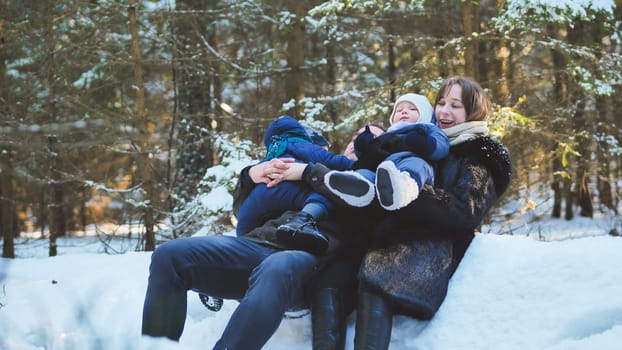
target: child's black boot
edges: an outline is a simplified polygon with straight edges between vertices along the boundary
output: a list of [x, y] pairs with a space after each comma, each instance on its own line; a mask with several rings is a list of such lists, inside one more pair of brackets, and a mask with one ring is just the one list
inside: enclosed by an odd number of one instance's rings
[[310, 214], [303, 212], [299, 212], [292, 216], [291, 220], [286, 223], [279, 226], [276, 233], [278, 242], [290, 249], [303, 250], [318, 255], [325, 253], [328, 247], [328, 238], [321, 233], [317, 228], [315, 220]]

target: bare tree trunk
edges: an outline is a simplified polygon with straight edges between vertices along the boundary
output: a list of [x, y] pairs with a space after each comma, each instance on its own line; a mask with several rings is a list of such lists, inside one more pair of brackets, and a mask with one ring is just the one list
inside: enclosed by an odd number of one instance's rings
[[[15, 258], [14, 245], [13, 219], [15, 211], [13, 195], [14, 191], [11, 172], [12, 166], [12, 150], [8, 145], [0, 144], [0, 234], [3, 239], [3, 248], [2, 257], [7, 258]], [[9, 112], [8, 109], [9, 104], [8, 93], [8, 83], [6, 75], [6, 64], [4, 48], [4, 40], [3, 21], [0, 17], [0, 120], [5, 120]], [[0, 14], [3, 8], [0, 7]]]
[[[224, 114], [218, 105], [219, 101], [222, 101], [222, 94], [223, 84], [219, 74], [214, 73], [207, 76], [208, 85], [211, 86], [211, 91], [208, 91], [208, 100], [206, 113], [209, 115], [211, 120], [216, 122], [216, 127], [210, 124], [212, 134], [207, 138], [208, 142], [207, 148], [211, 151], [211, 157], [212, 165], [216, 165], [220, 163], [219, 148], [212, 144], [214, 139], [211, 135], [218, 133], [223, 131], [227, 123], [231, 123], [231, 118]], [[211, 72], [219, 72], [223, 70], [222, 63], [218, 60], [212, 60], [207, 63]], [[218, 47], [218, 39], [216, 30], [211, 30], [207, 39], [212, 47]]]
[[[329, 90], [328, 90], [331, 96], [335, 95], [337, 90], [337, 62], [335, 56], [336, 55], [335, 44], [331, 39], [327, 44], [326, 51], [326, 57], [327, 61], [326, 70], [326, 80], [330, 86]], [[332, 122], [337, 124], [338, 116], [337, 110], [335, 107], [335, 103], [330, 103], [327, 107], [328, 113]]]
[[[172, 61], [171, 66], [171, 70], [173, 87], [172, 91], [174, 95], [173, 99], [173, 106], [167, 144], [168, 148], [166, 162], [166, 174], [165, 183], [167, 191], [167, 197], [165, 203], [165, 205], [170, 213], [174, 212], [176, 202], [174, 198], [174, 187], [176, 183], [175, 178], [176, 171], [174, 171], [172, 162], [174, 155], [174, 140], [177, 121], [179, 117], [177, 91], [178, 93], [177, 67], [174, 59]], [[177, 238], [176, 220], [175, 216], [171, 215], [171, 221], [173, 229], [172, 232], [174, 238]]]
[[[304, 69], [306, 35], [305, 23], [304, 18], [306, 14], [306, 5], [304, 1], [292, 0], [287, 0], [286, 5], [287, 9], [296, 16], [293, 20], [290, 29], [286, 34], [287, 50], [288, 73], [285, 83], [285, 94], [286, 100], [295, 99], [296, 103], [305, 97], [305, 93], [304, 85], [306, 81]], [[290, 112], [296, 117], [300, 116], [301, 107], [297, 104], [294, 110]]]
[[474, 39], [471, 37], [473, 32], [473, 1], [463, 1], [462, 4], [463, 31], [463, 35], [465, 40], [464, 59], [465, 69], [465, 75], [472, 77], [477, 78], [475, 74], [475, 47]]
[[84, 232], [86, 231], [87, 221], [87, 209], [86, 204], [91, 196], [88, 187], [84, 186], [82, 186], [80, 193], [79, 219], [79, 221], [80, 229]]
[[562, 204], [565, 200], [565, 212], [564, 216], [566, 220], [571, 220], [574, 214], [573, 213], [574, 195], [572, 191], [572, 181], [570, 177], [570, 173], [566, 167], [562, 164], [561, 155], [557, 156], [554, 156], [552, 162], [553, 180], [551, 186], [554, 193], [554, 197], [552, 217], [559, 218], [561, 217]]
[[[607, 135], [615, 135], [617, 127], [621, 124], [616, 120], [615, 116], [620, 114], [615, 112], [612, 102], [613, 98], [609, 96], [595, 96], [596, 101], [595, 105], [597, 112], [597, 116], [602, 120], [594, 125], [596, 135], [602, 137], [597, 137], [595, 154], [597, 162], [596, 177], [598, 196], [601, 211], [606, 211], [605, 208], [617, 215], [617, 203], [614, 203], [614, 197], [612, 184], [618, 181], [612, 181], [611, 166], [616, 160], [622, 157], [616, 157], [608, 140], [602, 136]], [[603, 28], [598, 26], [594, 28], [592, 40], [597, 41], [609, 34], [603, 33]], [[622, 1], [616, 0], [615, 18], [619, 19], [622, 18]], [[603, 56], [619, 50], [619, 46], [610, 46], [607, 50], [602, 52]]]
[[50, 202], [48, 207], [49, 211], [49, 256], [56, 256], [58, 252], [56, 243], [57, 237], [62, 236], [64, 232], [63, 203], [63, 194], [60, 183], [61, 181], [58, 167], [59, 157], [57, 146], [58, 141], [56, 136], [51, 135], [47, 137], [48, 144], [49, 164], [49, 173], [48, 186]]
[[[617, 209], [614, 200], [612, 185], [610, 160], [608, 156], [610, 153], [610, 146], [604, 139], [598, 142], [596, 154], [598, 170], [597, 171], [597, 184], [599, 200], [601, 205], [617, 214]], [[597, 123], [598, 134], [611, 135], [611, 125], [616, 125], [612, 113], [610, 100], [606, 97], [598, 97], [596, 105], [604, 121], [603, 123]]]
[[153, 123], [147, 116], [145, 105], [144, 82], [142, 68], [142, 59], [139, 42], [136, 14], [136, 9], [134, 4], [134, 0], [129, 0], [128, 14], [130, 25], [132, 48], [134, 78], [134, 82], [136, 87], [136, 111], [138, 119], [137, 122], [140, 132], [138, 143], [138, 163], [140, 166], [140, 178], [145, 195], [144, 204], [142, 208], [143, 220], [145, 227], [145, 251], [153, 251], [155, 247], [154, 221], [153, 212], [153, 180], [150, 159], [151, 139], [154, 129]]
[[[574, 131], [576, 132], [577, 150], [581, 156], [576, 158], [576, 174], [574, 179], [576, 191], [577, 200], [580, 210], [580, 215], [584, 217], [593, 217], [593, 205], [590, 191], [588, 185], [592, 140], [595, 133], [594, 127], [595, 123], [588, 121], [588, 113], [586, 113], [586, 100], [591, 97], [576, 86], [569, 91], [570, 101], [577, 101], [574, 115], [571, 119]], [[589, 42], [592, 40], [593, 29], [582, 21], [576, 21], [573, 27], [569, 28], [567, 37], [567, 41], [571, 44], [579, 44]]]
[[[9, 102], [8, 97], [8, 92], [9, 92], [7, 75], [6, 66], [6, 55], [5, 51], [4, 22], [1, 16], [0, 19], [0, 106], [2, 114], [8, 113], [8, 106]], [[0, 15], [2, 14], [4, 2], [0, 2]], [[6, 120], [4, 115], [0, 115], [0, 117], [3, 117], [2, 120]]]
[[[397, 95], [395, 91], [396, 75], [395, 49], [395, 44], [391, 36], [388, 40], [388, 77], [390, 89], [390, 101], [394, 101], [397, 99]], [[390, 23], [388, 27], [390, 33], [391, 28]]]
[[13, 233], [14, 224], [13, 220], [15, 212], [15, 207], [13, 204], [13, 194], [14, 192], [11, 173], [12, 166], [11, 161], [11, 151], [4, 147], [2, 147], [0, 151], [0, 229], [3, 240], [3, 245], [2, 258], [15, 258], [14, 243], [14, 231]]
[[41, 237], [43, 238], [45, 237], [46, 227], [48, 227], [49, 219], [49, 213], [47, 209], [47, 196], [45, 192], [46, 187], [41, 185], [37, 185], [37, 189], [40, 190], [39, 195], [37, 201], [37, 223], [39, 224], [39, 228], [41, 233]]
[[[49, 239], [49, 256], [56, 256], [58, 252], [56, 243], [57, 237], [65, 235], [66, 229], [63, 212], [64, 198], [62, 187], [62, 182], [60, 168], [60, 151], [58, 147], [58, 137], [55, 135], [48, 135], [47, 140], [49, 160], [48, 179], [49, 208], [49, 226], [50, 230]], [[52, 8], [53, 4], [50, 2], [46, 19], [46, 43], [49, 54], [47, 74], [48, 94], [48, 104], [50, 121], [57, 121], [56, 92], [56, 65], [54, 41], [54, 30], [53, 32], [54, 18]]]
[[[586, 217], [593, 217], [593, 205], [590, 191], [588, 186], [589, 178], [589, 158], [591, 142], [589, 136], [580, 133], [577, 137], [579, 141], [577, 151], [583, 156], [579, 157], [576, 157], [576, 165], [575, 186], [576, 189], [577, 203], [580, 209], [579, 215]], [[589, 130], [586, 119], [585, 112], [585, 104], [582, 102], [578, 104], [573, 120], [574, 124], [574, 130], [580, 130], [585, 131]]]
[[[561, 211], [562, 201], [566, 200], [565, 215], [565, 219], [569, 220], [573, 218], [573, 197], [570, 178], [563, 176], [555, 175], [565, 171], [568, 176], [572, 173], [563, 167], [559, 158], [562, 156], [561, 153], [555, 157], [552, 169], [553, 173], [553, 181], [552, 188], [554, 192], [553, 217], [560, 217]], [[553, 99], [553, 103], [557, 104], [567, 100], [567, 83], [565, 75], [566, 67], [566, 60], [562, 54], [553, 50], [552, 55], [554, 78], [552, 91], [554, 95]]]
[[503, 105], [510, 104], [512, 96], [511, 91], [509, 86], [510, 76], [510, 49], [502, 42], [499, 47], [497, 51], [496, 57], [499, 63], [499, 72], [498, 83], [496, 86], [496, 90], [494, 93], [496, 97], [495, 99], [499, 104]]
[[563, 192], [566, 206], [565, 207], [565, 220], [569, 220], [573, 219], [574, 215], [573, 209], [574, 199], [574, 195], [572, 191], [572, 183], [570, 179], [565, 178], [563, 181]]
[[588, 217], [593, 218], [594, 208], [591, 193], [588, 185], [589, 179], [585, 170], [581, 170], [583, 173], [581, 177], [580, 184], [578, 188], [577, 199], [578, 204], [580, 208], [580, 215], [584, 217]]
[[[599, 200], [602, 205], [610, 210], [615, 214], [618, 215], [617, 207], [614, 203], [613, 194], [613, 190], [610, 178], [610, 170], [608, 164], [603, 163], [599, 169], [599, 173], [597, 181], [597, 185], [599, 193]], [[609, 161], [606, 159], [601, 160], [605, 163]]]
[[554, 193], [554, 197], [553, 208], [551, 216], [554, 218], [560, 218], [561, 216], [561, 199], [562, 201], [561, 195], [562, 191], [561, 188], [556, 188], [557, 186], [561, 184], [561, 182], [553, 182], [551, 186], [552, 186]]

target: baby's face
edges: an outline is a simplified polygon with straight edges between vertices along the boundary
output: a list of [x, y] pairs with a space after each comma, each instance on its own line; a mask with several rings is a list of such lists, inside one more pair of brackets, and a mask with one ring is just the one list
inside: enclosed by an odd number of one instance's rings
[[404, 101], [398, 104], [392, 117], [391, 116], [393, 125], [398, 122], [402, 121], [410, 123], [414, 123], [417, 122], [420, 116], [420, 112], [416, 106], [410, 102]]

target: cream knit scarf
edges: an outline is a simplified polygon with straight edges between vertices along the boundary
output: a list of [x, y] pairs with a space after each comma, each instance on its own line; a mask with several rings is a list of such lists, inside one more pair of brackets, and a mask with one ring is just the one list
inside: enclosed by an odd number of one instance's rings
[[489, 134], [489, 129], [486, 121], [472, 121], [470, 122], [465, 122], [443, 130], [449, 139], [452, 146], [466, 141], [480, 136], [485, 136]]

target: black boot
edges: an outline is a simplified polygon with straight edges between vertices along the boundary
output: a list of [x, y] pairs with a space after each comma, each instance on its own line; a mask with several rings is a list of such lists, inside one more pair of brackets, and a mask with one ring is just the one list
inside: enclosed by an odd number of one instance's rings
[[292, 216], [291, 220], [286, 223], [279, 226], [276, 233], [277, 239], [283, 245], [290, 249], [303, 250], [318, 255], [325, 253], [328, 247], [328, 238], [321, 233], [317, 228], [315, 220], [310, 214], [303, 212], [299, 212]]
[[355, 333], [354, 350], [387, 350], [390, 342], [392, 327], [392, 313], [389, 305], [384, 298], [376, 294], [365, 292], [360, 292], [359, 297]]
[[311, 308], [312, 316], [313, 350], [343, 350], [345, 347], [346, 325], [346, 316], [344, 312], [343, 293], [338, 288], [321, 288], [313, 295]]
[[199, 296], [200, 300], [205, 307], [209, 310], [214, 312], [218, 312], [222, 308], [223, 302], [224, 302], [222, 298], [218, 298], [214, 297], [201, 293], [199, 293]]

